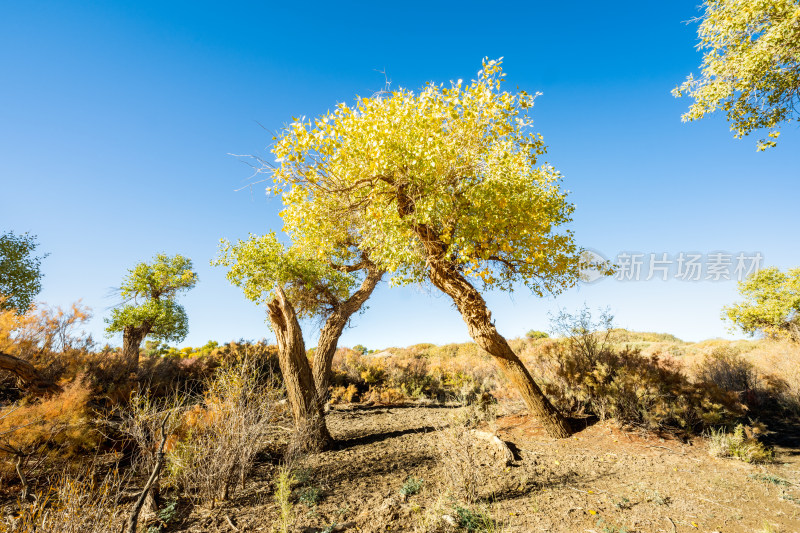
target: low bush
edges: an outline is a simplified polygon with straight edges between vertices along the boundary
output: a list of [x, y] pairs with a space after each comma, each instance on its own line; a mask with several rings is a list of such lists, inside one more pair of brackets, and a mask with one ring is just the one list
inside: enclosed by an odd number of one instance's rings
[[527, 358], [538, 370], [546, 393], [558, 408], [575, 416], [594, 415], [601, 419], [614, 418], [621, 423], [652, 429], [673, 428], [692, 432], [730, 421], [741, 415], [742, 409], [734, 394], [725, 391], [712, 384], [691, 382], [683, 372], [681, 366], [669, 357], [646, 356], [636, 349], [615, 350], [606, 348], [589, 356], [573, 349], [565, 342], [554, 341], [545, 345], [537, 352], [527, 354]]
[[707, 433], [709, 453], [714, 456], [736, 458], [748, 463], [766, 463], [774, 460], [774, 452], [757, 439], [757, 433], [754, 428], [738, 424], [732, 432], [727, 432], [723, 429], [710, 429]]
[[20, 501], [18, 509], [13, 513], [2, 513], [0, 520], [0, 532], [15, 533], [32, 533], [36, 532], [59, 533], [119, 533], [123, 528], [129, 509], [120, 505], [123, 491], [124, 479], [115, 468], [97, 481], [96, 473], [88, 469], [76, 474], [63, 474], [56, 479], [48, 489], [39, 492], [32, 501]]
[[675, 429], [691, 432], [701, 431], [705, 428], [729, 422], [742, 415], [742, 407], [734, 394], [721, 389], [712, 383], [692, 383], [684, 373], [680, 364], [670, 357], [657, 354], [645, 355], [637, 348], [617, 348], [610, 342], [613, 332], [610, 315], [603, 314], [598, 322], [592, 322], [591, 314], [586, 308], [576, 315], [562, 313], [557, 319], [560, 331], [564, 332], [565, 338], [540, 344], [536, 349], [525, 354], [527, 360], [538, 369], [536, 375], [541, 377], [546, 393], [560, 410], [576, 415], [591, 414], [603, 419], [612, 417], [621, 423], [651, 429]]
[[449, 345], [442, 347], [425, 344], [403, 349], [392, 349], [382, 352], [381, 357], [371, 354], [363, 355], [347, 348], [338, 350], [333, 361], [331, 399], [332, 403], [359, 401], [370, 401], [378, 403], [399, 403], [424, 399], [440, 402], [462, 398], [477, 398], [482, 392], [495, 389], [500, 379], [491, 360], [480, 357], [478, 362], [456, 354], [458, 345]]
[[201, 402], [186, 411], [176, 432], [178, 436], [167, 455], [167, 481], [182, 489], [191, 497], [214, 506], [215, 502], [228, 500], [239, 487], [243, 487], [257, 454], [278, 437], [275, 424], [280, 414], [278, 403], [284, 394], [273, 374], [263, 372], [263, 364], [252, 354], [245, 354], [241, 360], [229, 362], [219, 369], [209, 384]]
[[23, 486], [23, 491], [27, 491], [27, 478], [38, 475], [28, 469], [30, 464], [35, 469], [44, 466], [51, 468], [83, 453], [95, 450], [102, 441], [101, 433], [97, 431], [89, 405], [91, 391], [82, 379], [77, 379], [58, 394], [50, 397], [18, 402], [0, 410], [0, 479], [18, 479]]

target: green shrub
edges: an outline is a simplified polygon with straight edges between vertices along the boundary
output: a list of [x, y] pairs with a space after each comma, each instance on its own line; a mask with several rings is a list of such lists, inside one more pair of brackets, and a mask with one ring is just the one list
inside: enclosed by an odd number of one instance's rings
[[530, 339], [536, 339], [549, 338], [549, 334], [545, 332], [536, 330], [530, 330], [526, 333], [526, 337]]
[[298, 501], [305, 504], [308, 507], [314, 507], [322, 499], [323, 493], [322, 489], [312, 486], [308, 486], [300, 490], [298, 497]]
[[707, 434], [709, 441], [709, 453], [714, 456], [736, 458], [748, 463], [762, 463], [774, 461], [774, 451], [768, 448], [758, 440], [752, 428], [738, 424], [730, 434], [723, 429], [710, 429]]
[[412, 476], [407, 478], [400, 490], [400, 494], [404, 496], [408, 496], [416, 494], [421, 490], [425, 482], [421, 479]]

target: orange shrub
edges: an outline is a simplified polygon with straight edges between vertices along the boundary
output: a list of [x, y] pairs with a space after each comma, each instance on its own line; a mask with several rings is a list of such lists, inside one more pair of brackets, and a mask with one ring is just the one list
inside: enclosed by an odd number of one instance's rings
[[52, 454], [60, 459], [66, 458], [79, 453], [95, 449], [102, 440], [101, 435], [94, 427], [92, 414], [89, 404], [91, 390], [85, 383], [85, 379], [76, 379], [60, 393], [49, 398], [35, 400], [30, 403], [23, 402], [0, 409], [0, 456], [5, 460], [7, 469], [11, 469], [11, 463], [15, 454], [28, 455], [42, 453]]

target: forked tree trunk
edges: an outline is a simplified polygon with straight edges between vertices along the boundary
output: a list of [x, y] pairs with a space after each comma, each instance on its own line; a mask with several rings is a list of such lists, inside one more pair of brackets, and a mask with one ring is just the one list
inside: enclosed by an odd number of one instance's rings
[[137, 372], [139, 365], [139, 357], [140, 347], [142, 342], [149, 332], [150, 328], [149, 324], [143, 324], [139, 326], [126, 325], [123, 330], [123, 338], [122, 357], [126, 364], [126, 375]]
[[329, 317], [321, 331], [317, 347], [314, 356], [313, 375], [319, 400], [323, 405], [327, 399], [331, 378], [332, 361], [337, 347], [338, 341], [350, 317], [359, 310], [370, 296], [385, 272], [373, 266], [367, 268], [367, 274], [360, 287], [351, 297], [335, 309]]
[[0, 352], [0, 370], [8, 371], [16, 375], [31, 392], [38, 394], [42, 394], [48, 392], [57, 392], [61, 390], [59, 386], [43, 378], [32, 364], [29, 362], [6, 353]]
[[275, 334], [278, 347], [278, 359], [287, 393], [288, 402], [291, 407], [300, 448], [309, 451], [318, 451], [328, 448], [333, 442], [326, 425], [321, 403], [318, 399], [312, 371], [307, 358], [301, 329], [294, 309], [279, 286], [276, 290], [276, 298], [268, 304], [269, 316]]
[[[491, 319], [491, 315], [482, 296], [455, 267], [447, 255], [447, 248], [437, 232], [425, 224], [413, 224], [413, 228], [425, 249], [427, 257], [429, 278], [436, 287], [452, 298], [468, 328], [471, 338], [482, 348], [494, 357], [506, 376], [521, 394], [531, 414], [541, 422], [549, 436], [557, 438], [568, 437], [572, 432], [567, 420], [553, 406], [535, 382], [527, 369], [513, 351], [504, 337], [498, 333]], [[403, 185], [397, 185], [398, 213], [401, 218], [413, 213], [415, 209], [414, 202]]]

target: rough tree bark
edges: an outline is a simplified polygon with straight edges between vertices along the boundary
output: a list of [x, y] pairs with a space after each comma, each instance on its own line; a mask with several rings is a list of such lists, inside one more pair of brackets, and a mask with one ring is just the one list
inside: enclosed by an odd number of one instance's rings
[[330, 384], [332, 360], [336, 350], [338, 341], [350, 317], [359, 310], [370, 296], [384, 274], [384, 270], [380, 270], [375, 266], [371, 265], [367, 267], [367, 274], [360, 287], [349, 299], [337, 306], [328, 318], [322, 330], [314, 356], [313, 375], [318, 397], [323, 406], [328, 396], [328, 391]]
[[43, 394], [49, 392], [58, 392], [62, 389], [57, 385], [43, 378], [32, 364], [27, 361], [18, 358], [6, 353], [0, 352], [0, 370], [8, 371], [16, 375], [30, 391], [36, 394]]
[[140, 347], [142, 342], [150, 331], [150, 326], [147, 322], [138, 326], [126, 325], [123, 330], [123, 338], [122, 357], [126, 364], [126, 375], [137, 372], [139, 365]]
[[[447, 246], [436, 231], [424, 224], [414, 224], [413, 229], [426, 250], [429, 278], [434, 285], [453, 300], [467, 326], [471, 338], [482, 348], [494, 357], [506, 376], [521, 394], [531, 414], [541, 422], [550, 437], [563, 438], [570, 436], [571, 430], [569, 423], [555, 408], [540, 389], [525, 366], [511, 348], [505, 338], [497, 332], [484, 299], [481, 295], [458, 270], [453, 262], [447, 256]], [[401, 218], [414, 213], [414, 203], [403, 187], [398, 186], [398, 212]]]
[[276, 298], [268, 304], [268, 314], [276, 336], [279, 363], [287, 393], [287, 398], [292, 411], [300, 448], [306, 451], [320, 451], [330, 447], [333, 442], [327, 428], [321, 403], [318, 398], [312, 371], [306, 356], [302, 332], [294, 308], [287, 299], [283, 290], [279, 286], [276, 290]]

